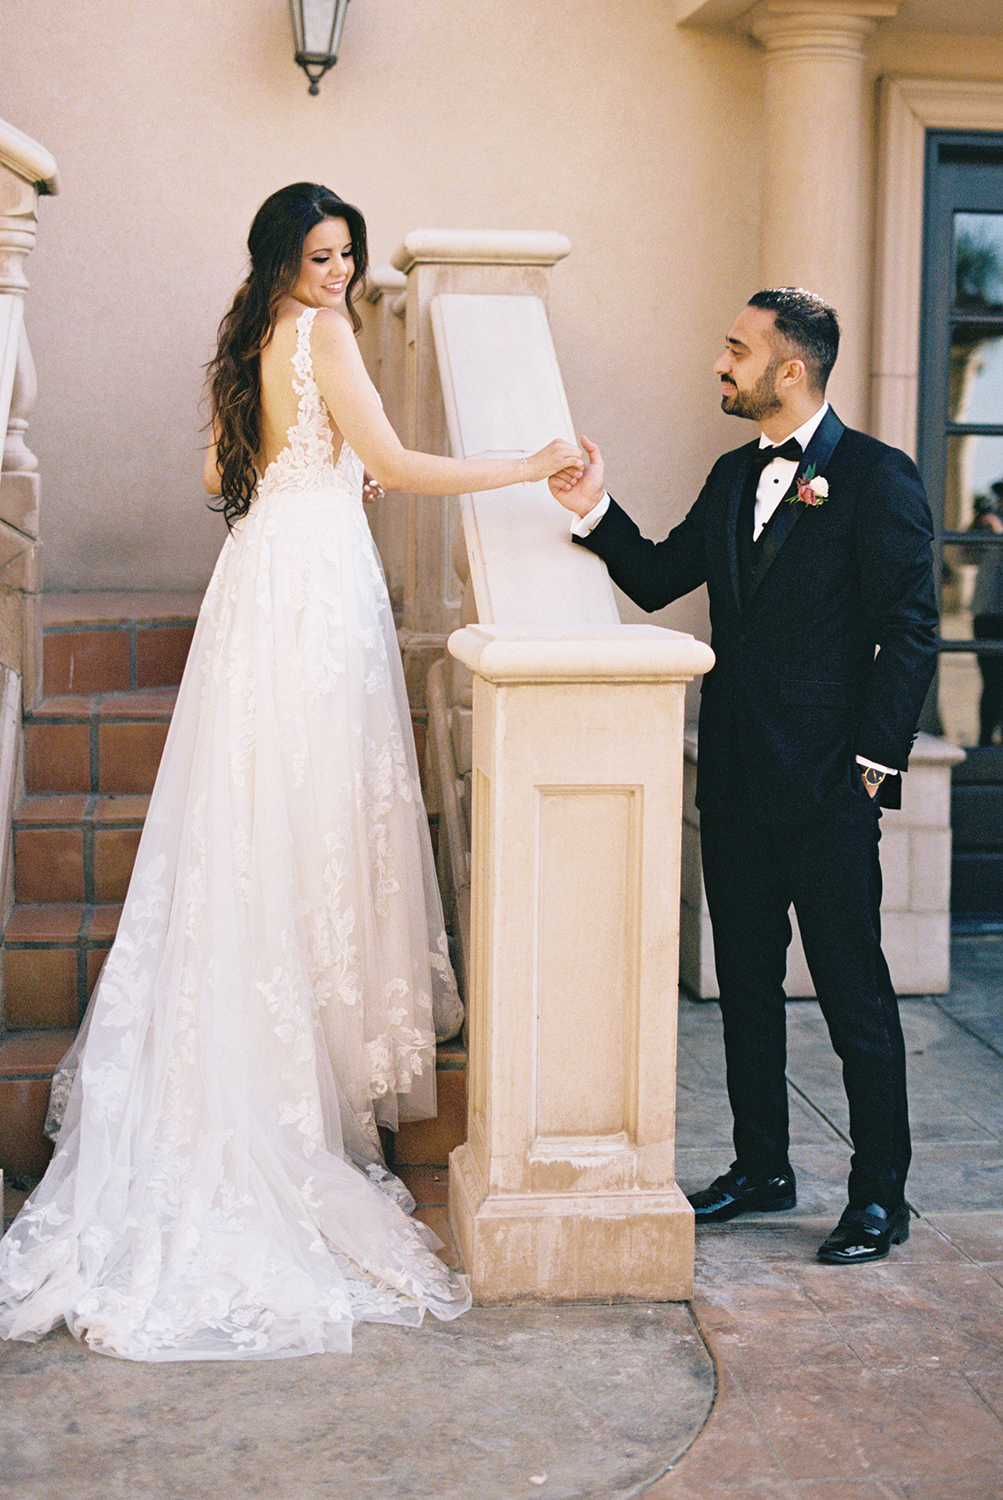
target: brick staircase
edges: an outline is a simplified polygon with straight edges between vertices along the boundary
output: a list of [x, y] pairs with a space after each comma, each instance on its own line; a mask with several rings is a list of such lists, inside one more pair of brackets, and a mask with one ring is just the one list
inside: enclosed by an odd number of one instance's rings
[[[45, 697], [25, 718], [26, 794], [15, 813], [13, 834], [15, 905], [3, 939], [4, 1012], [0, 1044], [0, 1166], [7, 1182], [5, 1212], [15, 1212], [26, 1187], [43, 1172], [52, 1150], [42, 1131], [53, 1071], [72, 1039], [115, 933], [197, 613], [199, 595], [143, 594], [47, 595], [44, 612], [43, 680]], [[404, 1126], [392, 1143], [397, 1164], [440, 1167], [466, 1134], [466, 1052], [460, 1040], [439, 1047], [437, 1070], [439, 1113], [435, 1120]], [[424, 722], [413, 724], [420, 762], [424, 755]]]

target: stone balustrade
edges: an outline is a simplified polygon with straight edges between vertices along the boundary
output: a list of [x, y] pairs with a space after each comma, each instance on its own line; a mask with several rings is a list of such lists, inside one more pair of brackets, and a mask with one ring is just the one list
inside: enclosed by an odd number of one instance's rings
[[[438, 631], [460, 623], [428, 675], [430, 790], [440, 812], [439, 868], [455, 931], [469, 1024], [468, 1138], [450, 1162], [450, 1219], [478, 1299], [609, 1297], [686, 1298], [692, 1287], [692, 1213], [673, 1176], [682, 744], [685, 683], [712, 663], [710, 650], [687, 636], [649, 626], [621, 627], [608, 575], [597, 558], [572, 544], [568, 518], [541, 483], [458, 497], [453, 507], [413, 499], [409, 531], [410, 564], [404, 602], [404, 650], [434, 646]], [[425, 234], [409, 236], [394, 263], [407, 273], [408, 441], [467, 457], [523, 455], [574, 431], [545, 312], [549, 273], [570, 246], [558, 235]]]
[[[38, 463], [24, 440], [37, 389], [34, 366], [24, 324], [24, 297], [28, 287], [23, 265], [35, 242], [38, 197], [58, 191], [56, 163], [44, 148], [11, 125], [0, 120], [0, 427], [5, 433], [0, 480], [0, 932], [5, 927], [13, 902], [13, 872], [11, 820], [22, 773], [21, 704], [32, 705], [41, 694], [41, 631], [37, 608], [40, 588], [39, 493]], [[3, 1195], [3, 1174], [0, 1170], [0, 1200]], [[0, 998], [0, 1024], [4, 1019]]]
[[23, 265], [35, 242], [38, 196], [58, 191], [56, 163], [44, 148], [10, 125], [0, 121], [0, 410], [5, 436], [0, 482], [0, 666], [22, 678], [25, 703], [34, 704], [40, 691], [41, 634], [37, 622], [37, 605], [40, 588], [39, 481], [37, 461], [26, 445], [25, 434], [37, 391], [34, 366], [24, 324], [24, 296], [28, 286]]

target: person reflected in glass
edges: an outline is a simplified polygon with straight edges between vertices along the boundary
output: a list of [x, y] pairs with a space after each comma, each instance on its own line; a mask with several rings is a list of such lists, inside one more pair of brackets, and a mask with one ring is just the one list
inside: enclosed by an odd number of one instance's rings
[[[978, 571], [972, 601], [973, 633], [976, 640], [1003, 641], [1003, 544], [989, 544], [977, 548]], [[997, 730], [1003, 728], [1003, 653], [984, 653], [978, 653], [978, 663], [983, 685], [979, 709], [979, 747], [988, 747], [997, 741]], [[968, 530], [1003, 536], [1003, 479], [990, 485], [990, 495], [976, 497], [974, 518]]]

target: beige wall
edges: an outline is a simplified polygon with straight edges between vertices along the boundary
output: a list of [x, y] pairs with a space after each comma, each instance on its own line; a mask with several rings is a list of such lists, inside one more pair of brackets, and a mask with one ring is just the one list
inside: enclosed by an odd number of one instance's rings
[[[199, 586], [207, 579], [223, 530], [200, 494], [199, 367], [210, 353], [215, 326], [242, 272], [244, 235], [255, 207], [271, 189], [302, 176], [327, 182], [368, 214], [374, 262], [386, 261], [407, 230], [420, 227], [552, 228], [570, 236], [574, 251], [553, 275], [552, 322], [573, 415], [604, 447], [611, 486], [653, 534], [681, 516], [718, 451], [745, 439], [745, 427], [720, 415], [710, 368], [733, 311], [758, 282], [762, 55], [743, 37], [678, 28], [667, 0], [472, 0], [352, 0], [339, 64], [313, 99], [293, 61], [285, 0], [187, 0], [183, 7], [86, 0], [54, 10], [47, 0], [23, 0], [4, 9], [2, 115], [50, 148], [59, 165], [63, 194], [42, 203], [39, 244], [29, 264], [28, 322], [41, 381], [29, 440], [42, 461], [46, 585], [52, 587]], [[881, 27], [868, 46], [874, 70], [1003, 76], [1000, 40], [916, 36]], [[665, 613], [666, 622], [702, 631], [703, 605], [689, 600]]]
[[364, 208], [375, 262], [386, 261], [407, 231], [418, 227], [552, 228], [568, 234], [575, 248], [553, 280], [553, 326], [575, 420], [604, 444], [612, 484], [655, 531], [683, 512], [716, 452], [742, 435], [719, 414], [709, 368], [732, 310], [756, 281], [760, 81], [757, 51], [747, 40], [678, 30], [665, 0], [429, 0], [352, 0], [338, 66], [312, 99], [292, 56], [286, 0], [187, 0], [184, 6], [82, 0], [54, 10], [48, 0], [23, 0], [5, 9], [0, 113], [49, 147], [59, 163], [62, 196], [41, 203], [39, 245], [31, 259], [28, 319], [41, 383], [29, 439], [42, 462], [46, 587], [198, 586], [208, 575], [223, 532], [200, 494], [199, 378], [218, 320], [242, 272], [244, 236], [256, 206], [269, 191], [297, 177], [321, 179]]

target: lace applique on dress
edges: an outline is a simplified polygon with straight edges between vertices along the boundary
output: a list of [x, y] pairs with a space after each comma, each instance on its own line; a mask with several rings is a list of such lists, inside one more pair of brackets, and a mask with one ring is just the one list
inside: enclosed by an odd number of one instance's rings
[[347, 468], [357, 467], [361, 474], [362, 464], [345, 442], [335, 463], [333, 448], [333, 436], [328, 410], [314, 376], [310, 348], [311, 330], [318, 308], [306, 308], [296, 321], [297, 341], [293, 359], [293, 388], [298, 396], [297, 420], [287, 431], [287, 445], [267, 467], [261, 483], [273, 492], [330, 487], [333, 473], [337, 473], [344, 461]]

